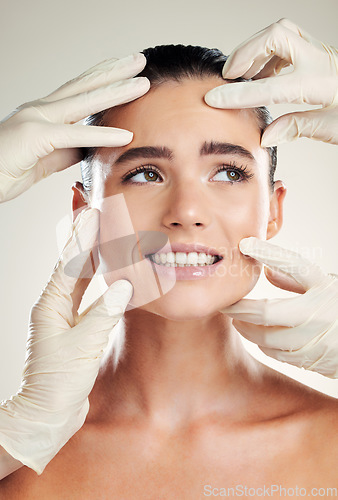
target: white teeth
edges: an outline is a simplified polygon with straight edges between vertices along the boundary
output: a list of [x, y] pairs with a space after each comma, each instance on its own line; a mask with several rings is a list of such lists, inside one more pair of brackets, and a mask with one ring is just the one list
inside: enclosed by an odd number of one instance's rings
[[168, 252], [166, 255], [166, 262], [171, 264], [174, 263], [175, 263], [175, 256], [174, 252]]
[[182, 252], [176, 252], [176, 262], [177, 264], [181, 264], [183, 265], [187, 263], [187, 254]]
[[205, 253], [199, 253], [198, 256], [198, 264], [203, 264], [207, 262], [206, 255]]
[[158, 253], [150, 255], [150, 259], [161, 265], [165, 265], [167, 267], [175, 267], [198, 266], [211, 265], [217, 260], [216, 256], [203, 253], [191, 252], [187, 253], [183, 252], [170, 252], [166, 253]]
[[187, 264], [193, 265], [197, 265], [198, 261], [198, 256], [197, 252], [190, 252], [187, 256]]

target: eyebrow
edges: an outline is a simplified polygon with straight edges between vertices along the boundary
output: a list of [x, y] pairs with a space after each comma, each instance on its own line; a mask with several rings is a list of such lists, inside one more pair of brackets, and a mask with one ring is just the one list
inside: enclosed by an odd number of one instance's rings
[[[174, 159], [174, 152], [165, 146], [143, 146], [145, 147], [132, 148], [121, 154], [115, 162], [114, 165], [121, 165], [129, 161], [147, 158], [148, 159], [167, 159], [171, 161]], [[215, 155], [226, 155], [230, 154], [242, 157], [246, 159], [255, 160], [255, 159], [251, 152], [242, 146], [230, 143], [213, 141], [207, 142], [205, 140], [200, 150], [200, 156]]]
[[113, 163], [116, 165], [124, 163], [132, 160], [144, 158], [152, 159], [153, 158], [161, 158], [171, 160], [173, 159], [173, 153], [170, 149], [166, 147], [150, 146], [143, 146], [145, 147], [132, 148], [128, 150], [118, 157], [118, 159]]
[[251, 152], [242, 146], [225, 142], [216, 142], [212, 141], [210, 142], [204, 142], [204, 143], [200, 151], [200, 155], [204, 156], [205, 155], [210, 155], [217, 154], [221, 155], [228, 154], [245, 157], [246, 159], [255, 160], [255, 159]]

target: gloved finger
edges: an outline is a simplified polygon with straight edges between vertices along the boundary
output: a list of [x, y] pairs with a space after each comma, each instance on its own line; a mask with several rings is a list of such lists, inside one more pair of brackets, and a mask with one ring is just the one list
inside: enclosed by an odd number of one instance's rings
[[[277, 56], [273, 56], [271, 60], [256, 74], [253, 77], [254, 80], [265, 78], [273, 77], [279, 74], [281, 70], [285, 67], [288, 67], [290, 64]], [[246, 75], [245, 78], [247, 78]]]
[[129, 144], [132, 140], [133, 136], [132, 132], [127, 130], [110, 127], [104, 127], [80, 125], [51, 125], [49, 135], [51, 144], [53, 148], [58, 149], [80, 147], [118, 147]]
[[332, 144], [338, 144], [338, 108], [336, 105], [336, 109], [332, 107], [301, 112], [288, 113], [280, 117], [270, 124], [265, 130], [262, 137], [261, 142], [261, 147], [267, 147], [295, 140], [301, 137], [305, 137], [318, 140]]
[[84, 311], [77, 319], [77, 324], [81, 324], [82, 332], [85, 328], [89, 332], [96, 336], [98, 330], [106, 332], [111, 330], [121, 318], [133, 294], [133, 286], [128, 280], [118, 280], [111, 285], [108, 290]]
[[236, 319], [233, 322], [234, 327], [248, 340], [260, 346], [260, 347], [291, 351], [297, 350], [306, 345], [310, 345], [311, 342], [318, 337], [318, 332], [323, 331], [323, 322], [319, 312], [312, 315], [308, 310], [306, 321], [294, 327], [277, 326], [269, 326], [259, 325]]
[[306, 290], [303, 285], [300, 285], [295, 279], [288, 275], [284, 273], [273, 270], [267, 267], [264, 267], [264, 272], [266, 277], [270, 283], [279, 288], [296, 293], [302, 294], [306, 292]]
[[[89, 208], [81, 211], [73, 224], [71, 237], [67, 241], [51, 276], [48, 282], [36, 303], [33, 307], [31, 314], [31, 322], [34, 324], [40, 324], [42, 320], [46, 323], [53, 323], [53, 317], [59, 328], [68, 328], [74, 326], [74, 316], [72, 294], [75, 290], [78, 283], [84, 276], [88, 278], [89, 274], [88, 268], [92, 267], [92, 275], [95, 275], [97, 263], [91, 260], [92, 250], [97, 238], [99, 227], [99, 210], [93, 208]], [[68, 264], [67, 271], [64, 270]]]
[[326, 275], [317, 265], [306, 259], [299, 254], [290, 250], [272, 244], [266, 241], [253, 237], [241, 239], [239, 245], [239, 249], [243, 254], [251, 257], [268, 266], [273, 270], [280, 271], [290, 276], [295, 280], [306, 290], [319, 283], [325, 279]]
[[272, 326], [282, 326], [293, 327], [306, 321], [309, 312], [305, 308], [310, 299], [306, 296], [305, 305], [303, 297], [307, 294], [295, 297], [279, 299], [243, 299], [232, 305], [222, 309], [220, 312], [229, 316], [237, 320], [243, 321], [257, 325]]
[[235, 109], [268, 106], [272, 104], [289, 103], [304, 103], [306, 96], [301, 94], [300, 83], [292, 79], [292, 74], [278, 76], [274, 78], [268, 78], [247, 82], [236, 82], [219, 86], [207, 92], [204, 97], [205, 102], [212, 107], [223, 109]]
[[258, 346], [261, 351], [268, 356], [278, 361], [287, 363], [297, 367], [315, 371], [317, 371], [315, 367], [316, 363], [313, 362], [313, 359], [311, 359], [311, 353], [309, 353], [309, 357], [304, 357], [303, 350], [290, 352], [286, 351], [282, 351], [278, 349], [269, 348], [261, 346]]
[[316, 372], [331, 378], [338, 378], [338, 372], [337, 363], [335, 357], [328, 354], [329, 348], [327, 344], [320, 349], [321, 352], [316, 356], [314, 360], [311, 346], [306, 346], [296, 351], [282, 351], [278, 349], [271, 349], [267, 347], [258, 346], [261, 351], [268, 356], [282, 362], [312, 371]]
[[289, 298], [273, 299], [261, 299], [257, 300], [249, 299], [243, 299], [232, 305], [222, 309], [220, 312], [228, 315], [234, 319], [265, 326], [280, 326], [295, 327], [306, 322], [311, 316], [315, 325], [314, 314], [319, 311], [321, 323], [326, 322], [330, 323], [336, 319], [338, 306], [337, 291], [338, 283], [337, 279], [332, 276], [328, 275], [324, 281], [310, 289], [306, 293]]
[[[296, 54], [304, 50], [305, 45], [308, 43], [300, 38], [295, 32], [283, 26], [281, 22], [277, 22], [272, 24], [266, 28], [252, 36], [237, 47], [230, 55], [223, 68], [222, 76], [226, 79], [235, 79], [247, 73], [257, 60], [264, 61], [264, 57], [267, 63], [274, 54], [291, 64], [294, 64], [294, 58]], [[294, 50], [297, 46], [299, 50]]]
[[[55, 168], [59, 168], [63, 169], [67, 166], [61, 164], [57, 166], [54, 160], [50, 165], [48, 160], [43, 161], [45, 157], [52, 154], [57, 150], [71, 149], [85, 147], [118, 147], [126, 145], [132, 141], [133, 133], [127, 130], [110, 127], [104, 127], [77, 125], [49, 124], [37, 124], [36, 132], [48, 136], [48, 141], [41, 141], [40, 148], [31, 153], [30, 158], [27, 153], [25, 165], [16, 166], [15, 172], [12, 167], [12, 174], [7, 174], [12, 178], [14, 174], [18, 178], [25, 174], [39, 161], [37, 168], [45, 170], [40, 178], [45, 177], [56, 171]], [[70, 157], [74, 158], [73, 153]]]
[[83, 73], [77, 77], [66, 83], [43, 99], [49, 102], [62, 99], [82, 93], [88, 92], [102, 86], [106, 86], [112, 83], [131, 78], [135, 76], [142, 71], [146, 64], [146, 59], [143, 54], [137, 53], [121, 59], [111, 59], [103, 61]]
[[109, 108], [115, 106], [127, 103], [145, 94], [150, 89], [150, 83], [148, 79], [143, 77], [139, 77], [113, 83], [109, 85], [57, 101], [37, 106], [38, 111], [51, 122], [75, 123], [85, 118], [90, 115]]
[[267, 55], [265, 54], [258, 57], [256, 57], [251, 66], [249, 70], [241, 76], [245, 79], [250, 79], [254, 77], [259, 73], [277, 57], [280, 59], [278, 56], [274, 56], [274, 54], [270, 54], [269, 56], [265, 56]]

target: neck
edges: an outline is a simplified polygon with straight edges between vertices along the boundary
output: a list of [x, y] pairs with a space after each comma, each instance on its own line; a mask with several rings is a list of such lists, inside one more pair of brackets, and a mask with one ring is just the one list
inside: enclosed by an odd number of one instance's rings
[[232, 415], [246, 412], [248, 401], [262, 373], [262, 365], [249, 355], [244, 348], [238, 334], [231, 324], [231, 319], [219, 313], [202, 319], [190, 321], [172, 321], [139, 309], [135, 309], [125, 313], [125, 350], [113, 376], [113, 367], [112, 356], [108, 357], [102, 369], [100, 378], [105, 401], [109, 392], [109, 408], [125, 417], [129, 415], [143, 417], [149, 422], [160, 427], [172, 427], [179, 426], [194, 419], [200, 419], [214, 413]]

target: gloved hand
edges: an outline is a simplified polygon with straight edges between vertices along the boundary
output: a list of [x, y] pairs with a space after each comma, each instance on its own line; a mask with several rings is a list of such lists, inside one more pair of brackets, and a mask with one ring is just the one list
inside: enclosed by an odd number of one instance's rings
[[[205, 96], [205, 103], [217, 108], [250, 108], [279, 103], [305, 103], [324, 106], [322, 108], [308, 111], [289, 113], [280, 117], [267, 127], [263, 134], [261, 141], [262, 147], [268, 147], [303, 137], [311, 138], [338, 145], [338, 50], [314, 39], [303, 30], [287, 19], [282, 19], [259, 32], [237, 47], [230, 55], [223, 68], [223, 79], [234, 79], [242, 77], [256, 81], [228, 83], [211, 90]], [[293, 64], [294, 69], [291, 73], [278, 76], [282, 68]]]
[[269, 356], [281, 361], [316, 372], [331, 378], [338, 378], [338, 279], [333, 275], [327, 275], [317, 266], [298, 254], [254, 237], [242, 239], [239, 246], [242, 253], [253, 258], [266, 265], [271, 269], [267, 274], [269, 281], [275, 285], [287, 290], [301, 292], [302, 294], [291, 298], [254, 300], [250, 299], [243, 299], [221, 311], [234, 319], [233, 325], [245, 338], [257, 344], [262, 351]]
[[80, 147], [116, 147], [126, 145], [131, 142], [133, 135], [130, 131], [108, 127], [76, 125], [73, 124], [90, 115], [108, 108], [132, 101], [146, 93], [151, 86], [147, 78], [131, 78], [143, 70], [146, 63], [146, 57], [140, 53], [119, 60], [115, 59], [104, 61], [64, 85], [46, 97], [20, 106], [11, 116], [0, 123], [0, 202], [11, 200], [26, 190], [33, 184], [55, 172], [60, 171], [82, 160]]
[[[17, 393], [8, 400], [2, 402], [0, 406], [0, 445], [14, 458], [41, 474], [48, 463], [72, 436], [80, 429], [84, 422], [89, 409], [88, 396], [93, 386], [98, 373], [101, 358], [108, 341], [109, 333], [123, 315], [133, 292], [133, 285], [128, 280], [118, 280], [96, 301], [79, 316], [75, 311], [82, 295], [89, 280], [78, 279], [79, 276], [88, 276], [88, 271], [84, 272], [93, 257], [92, 250], [97, 239], [99, 223], [99, 211], [95, 209], [86, 209], [81, 212], [73, 225], [72, 235], [68, 241], [49, 281], [31, 311], [26, 358], [21, 385]], [[75, 256], [76, 267], [71, 273], [73, 277], [63, 271]]]

